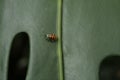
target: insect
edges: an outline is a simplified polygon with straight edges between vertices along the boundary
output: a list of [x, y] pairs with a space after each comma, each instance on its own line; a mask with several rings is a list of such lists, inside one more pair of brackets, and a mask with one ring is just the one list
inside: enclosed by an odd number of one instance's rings
[[58, 40], [57, 36], [53, 33], [49, 34], [46, 34], [46, 38], [48, 41], [55, 42]]

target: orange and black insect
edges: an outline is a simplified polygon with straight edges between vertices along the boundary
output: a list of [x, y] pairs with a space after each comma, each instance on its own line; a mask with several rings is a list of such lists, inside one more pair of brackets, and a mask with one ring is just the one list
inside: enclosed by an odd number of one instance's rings
[[49, 41], [54, 42], [58, 40], [57, 36], [53, 33], [49, 34], [46, 34], [46, 39]]

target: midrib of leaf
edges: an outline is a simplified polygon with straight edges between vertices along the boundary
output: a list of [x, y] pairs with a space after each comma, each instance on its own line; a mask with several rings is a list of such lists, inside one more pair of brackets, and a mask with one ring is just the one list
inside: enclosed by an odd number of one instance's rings
[[62, 0], [58, 0], [58, 2], [57, 7], [58, 5], [57, 10], [57, 32], [58, 38], [59, 38], [57, 47], [58, 59], [59, 73], [59, 80], [64, 80], [64, 79], [63, 75], [64, 77], [63, 70], [63, 59], [62, 46], [62, 5], [63, 1]]

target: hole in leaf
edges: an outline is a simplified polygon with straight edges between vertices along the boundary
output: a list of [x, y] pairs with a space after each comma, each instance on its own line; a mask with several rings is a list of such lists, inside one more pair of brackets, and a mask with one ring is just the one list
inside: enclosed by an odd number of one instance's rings
[[8, 80], [25, 80], [28, 68], [30, 51], [29, 48], [30, 50], [29, 38], [28, 34], [24, 32], [20, 32], [22, 33], [18, 33], [14, 38], [12, 43], [9, 57], [8, 72]]
[[107, 57], [101, 62], [100, 67], [99, 76], [99, 80], [120, 80], [120, 56], [119, 56], [113, 55], [115, 56], [109, 56]]

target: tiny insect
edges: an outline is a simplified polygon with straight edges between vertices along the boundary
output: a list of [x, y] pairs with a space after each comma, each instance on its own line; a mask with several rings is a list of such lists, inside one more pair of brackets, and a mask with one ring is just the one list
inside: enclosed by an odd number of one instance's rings
[[57, 36], [53, 33], [49, 34], [46, 34], [46, 38], [48, 41], [55, 42], [58, 40]]

